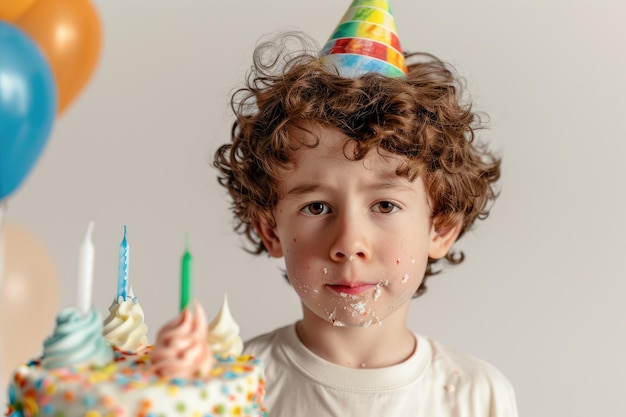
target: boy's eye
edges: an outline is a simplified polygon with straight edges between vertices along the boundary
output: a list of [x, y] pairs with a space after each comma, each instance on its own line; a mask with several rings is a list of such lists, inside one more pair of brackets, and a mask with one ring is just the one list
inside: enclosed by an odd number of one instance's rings
[[330, 211], [328, 207], [325, 203], [319, 202], [315, 202], [309, 204], [302, 209], [302, 212], [308, 215], [315, 215], [315, 216], [329, 213]]
[[399, 208], [396, 204], [388, 201], [382, 201], [373, 205], [372, 208], [373, 211], [385, 214], [393, 213], [400, 209]]

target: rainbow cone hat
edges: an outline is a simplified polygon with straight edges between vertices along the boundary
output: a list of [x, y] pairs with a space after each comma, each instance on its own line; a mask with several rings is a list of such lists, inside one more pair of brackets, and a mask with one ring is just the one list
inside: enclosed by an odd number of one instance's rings
[[321, 51], [321, 59], [324, 64], [335, 67], [342, 76], [353, 78], [369, 73], [379, 73], [389, 77], [401, 77], [408, 73], [390, 6], [388, 0], [354, 0], [329, 39]]

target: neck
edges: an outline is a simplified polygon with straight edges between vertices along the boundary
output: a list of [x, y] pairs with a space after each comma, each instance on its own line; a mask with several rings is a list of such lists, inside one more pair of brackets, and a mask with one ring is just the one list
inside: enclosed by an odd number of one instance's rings
[[373, 324], [367, 328], [359, 327], [336, 327], [303, 306], [304, 313], [302, 320], [297, 323], [296, 328], [298, 336], [304, 345], [315, 354], [328, 361], [339, 365], [354, 368], [381, 368], [401, 363], [410, 357], [416, 349], [416, 341], [414, 335], [406, 326], [406, 310], [403, 315], [399, 310], [394, 315], [394, 319], [388, 318], [381, 324]]

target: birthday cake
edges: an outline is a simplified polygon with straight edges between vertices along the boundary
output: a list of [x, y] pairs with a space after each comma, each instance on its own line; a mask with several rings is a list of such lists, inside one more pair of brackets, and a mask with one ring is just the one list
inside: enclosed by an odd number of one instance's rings
[[81, 251], [79, 270], [78, 308], [68, 308], [58, 314], [53, 334], [44, 341], [42, 356], [15, 369], [9, 384], [9, 403], [7, 417], [33, 417], [37, 416], [72, 417], [76, 416], [95, 417], [229, 416], [256, 417], [264, 416], [264, 376], [262, 363], [250, 355], [243, 355], [239, 327], [230, 314], [226, 297], [218, 314], [209, 325], [202, 305], [190, 301], [190, 255], [186, 249], [182, 262], [180, 313], [159, 330], [154, 344], [149, 344], [143, 310], [131, 289], [128, 294], [128, 249], [125, 232], [120, 251], [120, 262], [117, 297], [109, 308], [109, 314], [103, 322], [99, 313], [91, 305], [91, 290], [93, 255], [91, 240], [92, 223]]
[[[241, 344], [236, 324], [232, 319], [225, 302], [218, 317], [208, 327], [202, 307], [197, 303], [194, 310], [187, 309], [161, 329], [154, 345], [145, 344], [145, 325], [140, 305], [130, 298], [111, 307], [111, 313], [105, 322], [108, 331], [104, 333], [98, 313], [93, 309], [83, 317], [74, 309], [63, 310], [58, 316], [54, 334], [45, 341], [43, 356], [21, 366], [15, 371], [9, 385], [9, 407], [7, 415], [12, 417], [51, 416], [103, 416], [204, 416], [264, 416], [264, 380], [262, 364], [252, 356], [239, 354], [236, 350]], [[210, 327], [217, 332], [207, 332]]]

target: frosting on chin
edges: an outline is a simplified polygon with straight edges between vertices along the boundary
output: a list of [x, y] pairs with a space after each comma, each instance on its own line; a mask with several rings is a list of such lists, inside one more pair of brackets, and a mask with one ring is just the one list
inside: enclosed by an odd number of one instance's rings
[[134, 299], [128, 297], [126, 300], [112, 304], [109, 308], [110, 315], [104, 320], [103, 335], [107, 341], [121, 350], [134, 352], [148, 346], [147, 333], [148, 329], [144, 317], [144, 313], [138, 302]]
[[229, 309], [226, 296], [225, 295], [220, 312], [210, 324], [209, 327], [208, 341], [213, 351], [217, 354], [223, 356], [240, 356], [243, 350], [243, 342], [239, 334], [240, 330], [239, 326], [233, 318]]
[[73, 366], [88, 365], [103, 366], [113, 361], [113, 351], [111, 346], [102, 335], [102, 323], [99, 313], [92, 307], [84, 317], [74, 309], [69, 308], [61, 311], [57, 317], [54, 332], [45, 342], [41, 361], [44, 368], [49, 369]]
[[175, 319], [168, 323], [159, 331], [154, 348], [150, 355], [154, 372], [160, 376], [170, 378], [188, 378], [206, 376], [214, 363], [214, 357], [207, 340], [207, 322], [205, 313], [200, 304], [196, 303], [194, 313], [187, 308], [182, 312]]

